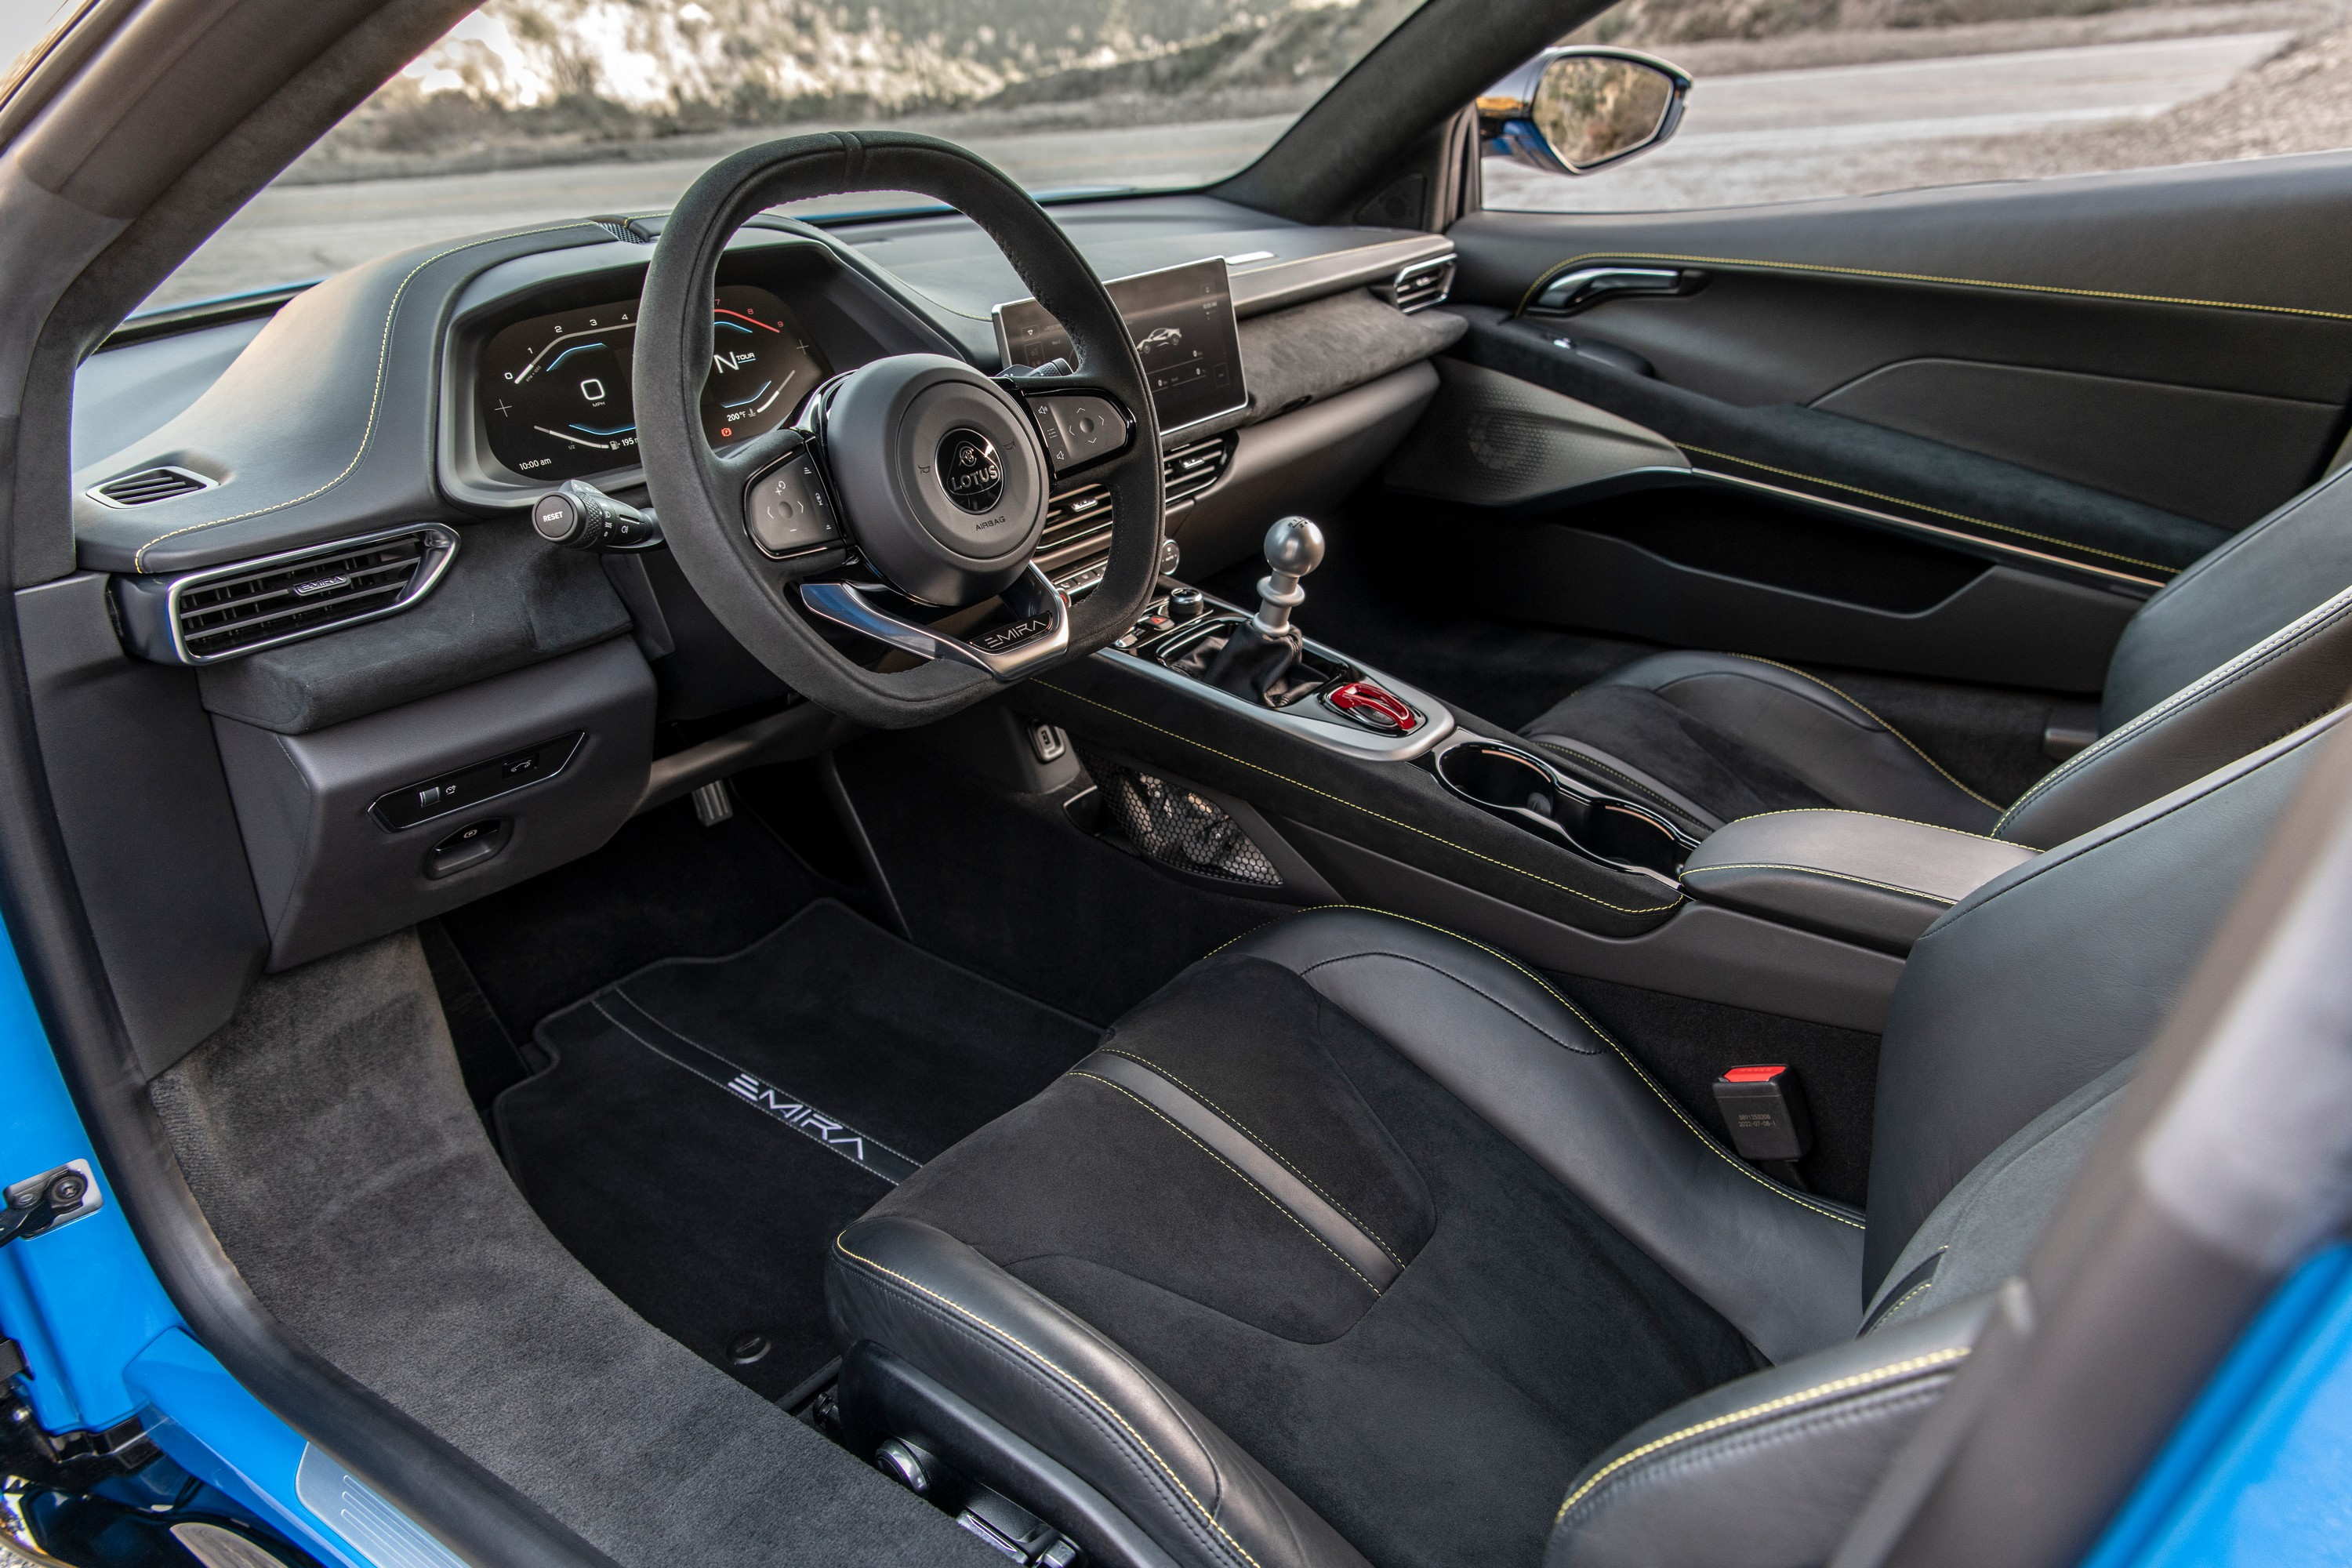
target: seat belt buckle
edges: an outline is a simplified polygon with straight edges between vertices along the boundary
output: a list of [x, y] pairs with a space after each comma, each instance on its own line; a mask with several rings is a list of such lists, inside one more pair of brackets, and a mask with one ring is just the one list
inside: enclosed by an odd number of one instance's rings
[[1736, 1153], [1788, 1184], [1802, 1187], [1795, 1166], [1811, 1147], [1811, 1127], [1805, 1102], [1791, 1068], [1783, 1063], [1732, 1067], [1713, 1083], [1713, 1093]]

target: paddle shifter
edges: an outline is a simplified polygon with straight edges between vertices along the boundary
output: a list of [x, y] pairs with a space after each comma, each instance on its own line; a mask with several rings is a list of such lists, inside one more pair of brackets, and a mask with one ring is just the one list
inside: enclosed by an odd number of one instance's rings
[[1264, 552], [1270, 573], [1257, 584], [1261, 601], [1256, 615], [1232, 634], [1205, 674], [1207, 682], [1229, 692], [1263, 701], [1288, 674], [1301, 653], [1302, 635], [1290, 625], [1290, 613], [1306, 600], [1301, 580], [1321, 563], [1326, 547], [1320, 528], [1305, 517], [1292, 516], [1276, 521], [1265, 536]]

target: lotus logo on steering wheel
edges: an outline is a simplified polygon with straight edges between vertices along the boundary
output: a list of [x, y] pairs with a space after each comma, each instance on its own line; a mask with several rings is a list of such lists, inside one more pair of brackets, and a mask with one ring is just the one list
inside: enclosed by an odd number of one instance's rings
[[937, 476], [949, 499], [964, 510], [978, 514], [992, 510], [1001, 501], [1004, 489], [1002, 466], [996, 447], [985, 435], [971, 427], [957, 427], [943, 437], [937, 453]]

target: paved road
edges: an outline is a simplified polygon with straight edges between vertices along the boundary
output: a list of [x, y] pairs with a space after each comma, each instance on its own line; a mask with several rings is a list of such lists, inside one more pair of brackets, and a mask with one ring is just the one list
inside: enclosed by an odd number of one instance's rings
[[[1681, 135], [1665, 149], [1600, 176], [1574, 181], [1491, 161], [1486, 167], [1488, 205], [1570, 210], [1710, 205], [1898, 188], [1909, 163], [1933, 143], [2147, 115], [2210, 91], [2276, 49], [2288, 34], [2270, 32], [1710, 78], [1696, 89]], [[384, 252], [499, 226], [667, 205], [706, 165], [697, 159], [570, 165], [426, 178], [271, 188], [238, 215], [153, 297], [158, 306], [332, 271]], [[1287, 123], [1281, 118], [971, 138], [971, 145], [1035, 189], [1096, 184], [1174, 185], [1210, 179], [1246, 163]]]

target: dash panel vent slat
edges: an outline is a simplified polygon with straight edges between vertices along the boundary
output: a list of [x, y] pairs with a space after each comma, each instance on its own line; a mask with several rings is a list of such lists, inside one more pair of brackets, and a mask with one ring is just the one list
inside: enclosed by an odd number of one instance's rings
[[[1100, 483], [1089, 483], [1059, 492], [1051, 499], [1036, 551], [1042, 555], [1066, 553], [1076, 546], [1107, 544], [1113, 519], [1108, 489]], [[1231, 437], [1216, 437], [1191, 443], [1163, 457], [1163, 490], [1166, 502], [1171, 508], [1194, 499], [1215, 483], [1229, 464], [1234, 447]]]
[[1391, 282], [1376, 290], [1399, 310], [1407, 314], [1442, 302], [1449, 296], [1456, 262], [1449, 257], [1412, 265], [1401, 270]]
[[143, 657], [204, 665], [404, 609], [433, 586], [456, 552], [457, 534], [440, 524], [427, 524], [168, 579], [118, 577], [115, 584], [126, 638]]
[[87, 493], [107, 504], [122, 509], [149, 505], [214, 487], [214, 481], [190, 470], [174, 467], [160, 466], [117, 477], [96, 486]]

